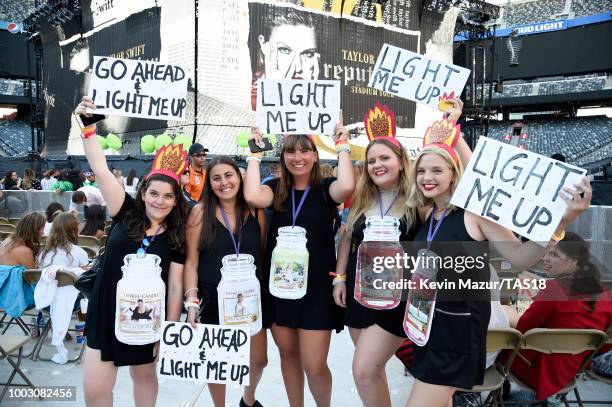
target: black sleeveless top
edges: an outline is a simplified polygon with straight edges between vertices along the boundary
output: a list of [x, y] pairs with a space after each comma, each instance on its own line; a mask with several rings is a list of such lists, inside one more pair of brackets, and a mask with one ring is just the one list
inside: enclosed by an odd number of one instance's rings
[[[198, 271], [198, 287], [201, 293], [206, 288], [217, 287], [221, 279], [222, 258], [227, 255], [235, 254], [235, 251], [232, 239], [224, 223], [215, 217], [216, 225], [216, 235], [214, 240], [208, 248], [200, 251]], [[249, 254], [254, 257], [254, 263], [257, 268], [256, 274], [259, 280], [261, 280], [261, 232], [258, 220], [250, 213], [243, 225], [241, 233], [240, 253]]]
[[[436, 306], [434, 311], [429, 341], [422, 347], [414, 346], [415, 359], [411, 371], [414, 377], [426, 383], [464, 388], [470, 388], [483, 382], [485, 369], [486, 337], [491, 309], [491, 305], [485, 290], [438, 289]], [[432, 242], [431, 250], [445, 259], [449, 256], [456, 258], [461, 256], [484, 257], [484, 268], [472, 266], [459, 273], [457, 263], [453, 269], [445, 264], [438, 272], [436, 281], [456, 281], [468, 278], [479, 281], [489, 281], [488, 242], [476, 242], [468, 233], [464, 222], [465, 210], [458, 208], [446, 215]], [[422, 246], [426, 247], [427, 235], [432, 213], [417, 234], [415, 240], [422, 242]]]

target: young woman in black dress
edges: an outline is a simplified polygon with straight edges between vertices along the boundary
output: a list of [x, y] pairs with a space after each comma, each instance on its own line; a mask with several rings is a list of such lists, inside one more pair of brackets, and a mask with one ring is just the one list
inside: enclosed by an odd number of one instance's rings
[[[272, 207], [273, 211], [264, 259], [263, 300], [264, 326], [270, 326], [273, 337], [280, 351], [282, 372], [290, 406], [303, 406], [304, 371], [312, 394], [317, 406], [330, 406], [332, 379], [327, 360], [332, 329], [342, 330], [342, 311], [334, 302], [332, 296], [332, 274], [336, 262], [333, 224], [339, 203], [344, 202], [354, 190], [354, 177], [347, 140], [348, 132], [341, 124], [337, 124], [334, 136], [337, 145], [338, 159], [338, 178], [321, 178], [319, 170], [319, 159], [316, 145], [310, 137], [303, 135], [286, 135], [281, 153], [281, 177], [260, 185], [259, 156], [249, 157], [245, 187], [245, 199], [252, 205], [258, 208]], [[280, 299], [267, 292], [272, 251], [275, 247], [278, 228], [292, 225], [292, 221], [306, 230], [307, 248], [309, 255], [307, 290], [305, 296], [299, 299]], [[297, 208], [302, 208], [293, 220], [292, 194]], [[261, 135], [256, 128], [251, 135], [258, 143]]]
[[[451, 298], [456, 292], [438, 290], [437, 302], [428, 342], [422, 347], [414, 346], [415, 358], [411, 372], [416, 379], [406, 405], [412, 407], [440, 407], [452, 404], [452, 395], [457, 388], [469, 388], [483, 382], [485, 367], [486, 335], [490, 312], [489, 299], [480, 298], [481, 300]], [[427, 219], [414, 241], [432, 240], [432, 250], [440, 256], [465, 254], [461, 246], [468, 247], [470, 242], [489, 241], [497, 251], [519, 269], [527, 269], [538, 261], [544, 255], [545, 247], [535, 242], [521, 243], [511, 231], [484, 218], [450, 205], [450, 200], [463, 172], [463, 165], [452, 148], [438, 144], [426, 146], [416, 159], [411, 196], [411, 204], [420, 207], [430, 207], [427, 212]], [[553, 237], [561, 234], [567, 225], [588, 208], [591, 197], [591, 189], [586, 176], [578, 186], [563, 188], [561, 196], [567, 204], [566, 212]], [[438, 272], [437, 281], [458, 279], [458, 275], [454, 270], [441, 268]], [[437, 232], [431, 237], [428, 232], [430, 223]], [[488, 274], [478, 276], [488, 282]], [[467, 269], [462, 275], [475, 271]]]
[[[150, 244], [145, 252], [161, 257], [162, 278], [166, 286], [166, 319], [178, 321], [183, 307], [184, 220], [186, 216], [186, 209], [178, 181], [177, 169], [153, 170], [141, 184], [134, 199], [126, 193], [108, 167], [104, 153], [95, 137], [95, 125], [83, 129], [83, 146], [89, 165], [96, 176], [98, 186], [107, 205], [107, 209], [113, 220], [112, 231], [107, 241], [104, 262], [97, 275], [93, 294], [89, 302], [86, 325], [87, 347], [83, 376], [85, 399], [87, 406], [110, 406], [113, 402], [113, 390], [119, 366], [130, 366], [130, 374], [134, 383], [134, 402], [136, 406], [155, 406], [158, 388], [156, 370], [156, 360], [158, 344], [140, 345], [128, 345], [118, 341], [114, 334], [117, 283], [122, 277], [123, 259], [125, 255], [135, 253], [142, 247], [145, 237]], [[95, 109], [95, 103], [85, 95], [74, 113], [89, 116], [87, 108]], [[180, 156], [174, 162], [179, 165], [184, 158]]]
[[[228, 255], [235, 254], [237, 245], [241, 254], [249, 254], [253, 256], [257, 270], [256, 275], [261, 280], [261, 261], [265, 229], [265, 217], [263, 210], [250, 208], [243, 197], [243, 181], [236, 163], [227, 156], [214, 158], [207, 166], [204, 189], [198, 204], [191, 210], [186, 230], [187, 244], [187, 256], [185, 264], [185, 295], [188, 303], [200, 298], [200, 315], [198, 320], [198, 307], [188, 308], [188, 322], [192, 323], [219, 324], [219, 309], [217, 287], [221, 279], [222, 258]], [[263, 329], [251, 337], [250, 366], [250, 385], [245, 387], [240, 406], [262, 406], [255, 400], [255, 391], [267, 362], [267, 349], [266, 330]], [[225, 406], [225, 385], [210, 383], [208, 386], [215, 406], [220, 407]], [[223, 212], [229, 222], [229, 232]]]
[[[336, 304], [346, 308], [344, 323], [348, 326], [351, 337], [356, 348], [352, 368], [354, 379], [361, 399], [366, 406], [392, 406], [385, 373], [385, 365], [397, 350], [406, 336], [403, 327], [403, 321], [406, 302], [402, 301], [397, 307], [387, 310], [377, 310], [365, 307], [354, 299], [354, 291], [358, 249], [363, 240], [366, 217], [388, 214], [400, 220], [400, 242], [412, 242], [423, 222], [427, 207], [416, 208], [407, 204], [408, 198], [412, 185], [412, 165], [405, 150], [394, 137], [379, 137], [373, 139], [366, 148], [366, 167], [357, 183], [354, 200], [349, 213], [346, 230], [340, 241], [336, 271], [339, 276], [346, 275], [346, 283], [335, 280], [333, 293]], [[461, 115], [463, 103], [458, 99], [451, 99], [452, 107], [445, 112], [455, 122]], [[464, 140], [460, 139], [456, 147], [464, 160], [469, 160], [471, 152]]]

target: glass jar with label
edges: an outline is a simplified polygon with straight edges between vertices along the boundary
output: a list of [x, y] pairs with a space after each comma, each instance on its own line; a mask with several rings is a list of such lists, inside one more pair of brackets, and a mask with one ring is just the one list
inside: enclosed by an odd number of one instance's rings
[[132, 345], [143, 345], [153, 343], [159, 340], [161, 336], [161, 324], [165, 319], [165, 294], [166, 288], [161, 276], [160, 258], [156, 255], [148, 254], [141, 256], [134, 254], [124, 256], [123, 275], [117, 284], [116, 299], [115, 335], [120, 342]]
[[397, 264], [399, 259], [403, 259], [404, 251], [399, 241], [401, 233], [399, 227], [400, 223], [398, 219], [390, 216], [373, 216], [367, 218], [365, 222], [364, 238], [358, 249], [354, 293], [354, 297], [357, 302], [366, 307], [376, 309], [391, 309], [397, 307], [401, 299], [403, 270], [401, 264]]
[[277, 243], [272, 253], [269, 286], [270, 293], [278, 298], [289, 299], [297, 299], [301, 298], [306, 294], [307, 288], [308, 274], [309, 254], [306, 245], [307, 241], [305, 228], [297, 226], [286, 226], [278, 229]]
[[253, 256], [246, 254], [233, 255], [225, 255], [222, 260], [221, 280], [217, 288], [218, 294], [218, 307], [220, 324], [249, 330], [251, 335], [258, 333], [262, 327], [260, 289], [260, 284], [256, 276], [256, 269]]

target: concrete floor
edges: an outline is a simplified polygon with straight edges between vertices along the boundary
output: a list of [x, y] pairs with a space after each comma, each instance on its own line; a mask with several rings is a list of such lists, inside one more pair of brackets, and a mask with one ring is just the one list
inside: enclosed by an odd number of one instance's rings
[[[44, 405], [55, 406], [84, 406], [82, 387], [82, 364], [71, 363], [64, 365], [58, 365], [52, 362], [36, 361], [24, 359], [21, 366], [36, 386], [76, 386], [76, 401], [72, 402], [10, 401], [5, 397], [1, 404], [6, 406], [37, 407]], [[352, 377], [351, 364], [354, 349], [347, 330], [332, 336], [329, 364], [333, 375], [333, 383], [332, 406], [345, 407], [362, 406]], [[257, 391], [257, 399], [266, 407], [284, 407], [288, 405], [281, 374], [278, 352], [268, 332], [268, 356], [269, 362]], [[160, 379], [160, 389], [158, 399], [158, 406], [176, 406], [180, 407], [199, 406], [213, 406], [207, 388], [198, 396], [202, 387], [179, 381]], [[395, 357], [387, 365], [387, 373], [393, 406], [404, 406], [413, 380], [410, 376], [404, 376], [403, 364]], [[120, 368], [114, 393], [114, 405], [119, 407], [132, 406], [132, 384], [127, 368]], [[612, 400], [612, 386], [589, 380], [581, 380], [579, 387], [583, 400]], [[237, 387], [228, 387], [227, 406], [238, 406], [242, 391]], [[43, 348], [42, 356], [51, 357], [55, 349], [48, 338]], [[5, 382], [9, 373], [8, 363], [2, 361], [0, 365], [0, 380]], [[306, 387], [305, 392], [305, 406], [316, 406]], [[79, 346], [73, 341], [65, 341], [73, 356]], [[12, 325], [9, 332], [17, 334], [22, 332]], [[25, 348], [28, 353], [33, 346], [33, 339]]]

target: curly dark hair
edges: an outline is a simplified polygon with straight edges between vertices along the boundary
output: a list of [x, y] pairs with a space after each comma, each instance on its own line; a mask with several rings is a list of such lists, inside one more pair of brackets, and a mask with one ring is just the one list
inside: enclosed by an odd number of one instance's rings
[[135, 241], [142, 241], [145, 235], [146, 230], [150, 228], [151, 223], [146, 215], [145, 208], [145, 204], [142, 197], [153, 181], [159, 181], [167, 183], [172, 186], [174, 195], [176, 200], [176, 204], [165, 220], [166, 231], [169, 237], [171, 249], [177, 251], [184, 251], [185, 236], [185, 220], [187, 216], [187, 209], [185, 201], [178, 182], [169, 176], [161, 174], [153, 174], [141, 183], [137, 191], [133, 207], [125, 216], [123, 222], [129, 237]]

